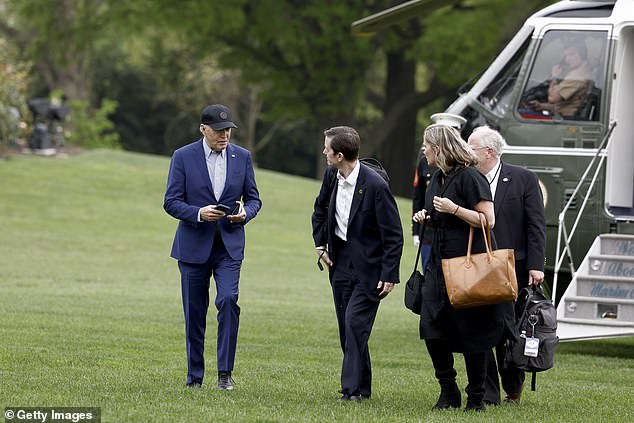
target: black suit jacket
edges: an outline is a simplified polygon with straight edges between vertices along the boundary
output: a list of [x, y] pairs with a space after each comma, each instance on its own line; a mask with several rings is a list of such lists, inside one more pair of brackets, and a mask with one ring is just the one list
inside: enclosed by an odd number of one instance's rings
[[494, 200], [495, 220], [495, 226], [493, 230], [497, 243], [497, 248], [511, 248], [515, 250], [516, 261], [526, 261], [526, 269], [520, 269], [526, 273], [530, 270], [544, 270], [546, 242], [546, 229], [545, 214], [542, 194], [535, 173], [521, 167], [502, 162]]
[[[432, 175], [436, 170], [436, 168], [429, 165], [424, 154], [421, 152], [415, 175], [413, 186], [413, 199], [412, 204], [413, 214], [425, 208], [426, 194], [427, 187], [430, 183]], [[425, 244], [431, 244], [433, 240], [433, 229], [428, 225], [422, 240]], [[419, 235], [420, 229], [420, 224], [412, 221], [412, 235]]]
[[[360, 282], [370, 291], [375, 289], [379, 280], [386, 282], [398, 283], [400, 261], [403, 245], [403, 233], [397, 206], [386, 181], [378, 173], [361, 163], [350, 211], [347, 233], [347, 243], [352, 255], [352, 262]], [[335, 218], [337, 189], [337, 182], [331, 187], [331, 177], [337, 171], [330, 167], [325, 173], [320, 192], [315, 202], [312, 218], [313, 236], [316, 247], [327, 246], [329, 254], [335, 266], [337, 265], [337, 250], [333, 243], [336, 222]]]

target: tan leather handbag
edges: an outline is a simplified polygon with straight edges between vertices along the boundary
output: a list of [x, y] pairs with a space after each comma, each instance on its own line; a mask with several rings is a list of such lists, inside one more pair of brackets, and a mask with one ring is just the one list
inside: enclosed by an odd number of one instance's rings
[[481, 227], [485, 238], [486, 253], [471, 254], [474, 231], [474, 227], [470, 227], [467, 255], [448, 259], [442, 259], [442, 266], [448, 297], [453, 307], [457, 309], [496, 304], [513, 301], [517, 298], [518, 290], [515, 268], [514, 251], [510, 249], [504, 249], [492, 250], [490, 227], [483, 213], [479, 213]]

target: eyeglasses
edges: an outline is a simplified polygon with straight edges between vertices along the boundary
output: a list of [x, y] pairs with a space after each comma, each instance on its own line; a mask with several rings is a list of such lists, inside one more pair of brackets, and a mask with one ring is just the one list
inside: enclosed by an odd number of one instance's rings
[[476, 151], [485, 149], [489, 149], [489, 147], [484, 146], [482, 147], [472, 147], [472, 150]]

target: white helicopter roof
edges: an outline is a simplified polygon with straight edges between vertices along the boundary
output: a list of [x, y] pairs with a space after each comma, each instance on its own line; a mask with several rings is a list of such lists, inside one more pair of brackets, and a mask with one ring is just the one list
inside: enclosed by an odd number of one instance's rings
[[532, 25], [539, 27], [553, 22], [553, 19], [561, 20], [561, 24], [567, 21], [571, 23], [578, 23], [582, 22], [590, 24], [596, 24], [600, 23], [616, 25], [623, 24], [634, 24], [634, 0], [613, 0], [609, 1], [601, 0], [564, 0], [547, 7], [533, 14], [526, 22], [527, 25]]

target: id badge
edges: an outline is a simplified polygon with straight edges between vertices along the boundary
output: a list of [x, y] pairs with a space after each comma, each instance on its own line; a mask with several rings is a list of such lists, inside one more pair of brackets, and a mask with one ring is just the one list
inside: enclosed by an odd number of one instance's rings
[[539, 346], [539, 340], [538, 338], [530, 337], [526, 338], [526, 339], [524, 351], [524, 355], [527, 356], [532, 357], [536, 357], [538, 356]]

